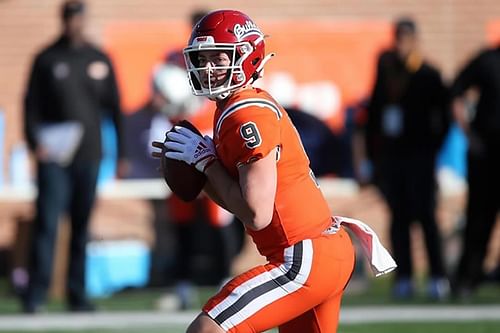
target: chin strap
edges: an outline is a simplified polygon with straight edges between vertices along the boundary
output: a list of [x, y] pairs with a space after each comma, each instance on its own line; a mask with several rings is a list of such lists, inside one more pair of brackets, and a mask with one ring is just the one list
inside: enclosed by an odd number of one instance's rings
[[252, 83], [256, 81], [257, 79], [262, 77], [265, 64], [273, 57], [275, 56], [275, 53], [271, 53], [267, 55], [266, 55], [262, 61], [252, 77]]
[[209, 97], [209, 99], [214, 100], [212, 101], [223, 100], [230, 96], [232, 93], [232, 91], [227, 91], [222, 93], [221, 93], [215, 96], [213, 99]]

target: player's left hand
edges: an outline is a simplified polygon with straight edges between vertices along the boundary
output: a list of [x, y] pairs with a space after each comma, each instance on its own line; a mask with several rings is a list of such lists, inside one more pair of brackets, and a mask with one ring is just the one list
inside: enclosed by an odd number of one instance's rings
[[166, 157], [182, 161], [195, 166], [200, 172], [204, 172], [207, 166], [217, 159], [216, 151], [212, 139], [208, 136], [202, 137], [188, 129], [180, 126], [175, 126], [173, 131], [167, 133], [167, 139], [164, 144], [168, 150], [165, 154]]

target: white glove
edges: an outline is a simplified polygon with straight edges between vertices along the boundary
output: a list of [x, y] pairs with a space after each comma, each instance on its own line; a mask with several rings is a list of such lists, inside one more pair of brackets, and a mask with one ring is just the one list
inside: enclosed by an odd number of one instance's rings
[[207, 166], [217, 159], [215, 147], [212, 139], [208, 136], [202, 137], [188, 129], [180, 126], [175, 126], [173, 131], [168, 132], [166, 136], [168, 139], [164, 144], [168, 151], [164, 154], [168, 158], [183, 161], [188, 164], [193, 165], [201, 172], [204, 172]]

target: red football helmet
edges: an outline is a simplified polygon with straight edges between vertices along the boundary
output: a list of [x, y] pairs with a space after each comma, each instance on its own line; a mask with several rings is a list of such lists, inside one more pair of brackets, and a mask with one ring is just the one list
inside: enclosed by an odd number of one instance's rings
[[[254, 81], [260, 77], [264, 65], [273, 54], [265, 56], [265, 48], [264, 35], [252, 20], [244, 13], [234, 10], [219, 10], [211, 12], [202, 18], [193, 29], [188, 45], [184, 50], [185, 63], [189, 74], [189, 79], [195, 95], [206, 96], [212, 99], [223, 99], [230, 95], [236, 89]], [[223, 51], [227, 53], [230, 59], [230, 65], [216, 68], [228, 70], [223, 83], [216, 86], [203, 86], [200, 76], [200, 72], [204, 71], [210, 75], [212, 68], [199, 66], [198, 55], [199, 51]]]

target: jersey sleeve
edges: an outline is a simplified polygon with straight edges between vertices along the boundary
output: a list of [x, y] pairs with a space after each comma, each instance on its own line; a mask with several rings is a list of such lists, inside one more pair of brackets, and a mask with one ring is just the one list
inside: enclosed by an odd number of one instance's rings
[[237, 167], [257, 160], [266, 156], [275, 148], [280, 145], [280, 114], [266, 107], [257, 107], [253, 106], [239, 110], [224, 119], [219, 132], [219, 141], [222, 148], [223, 154], [222, 158], [226, 159], [231, 164]]

